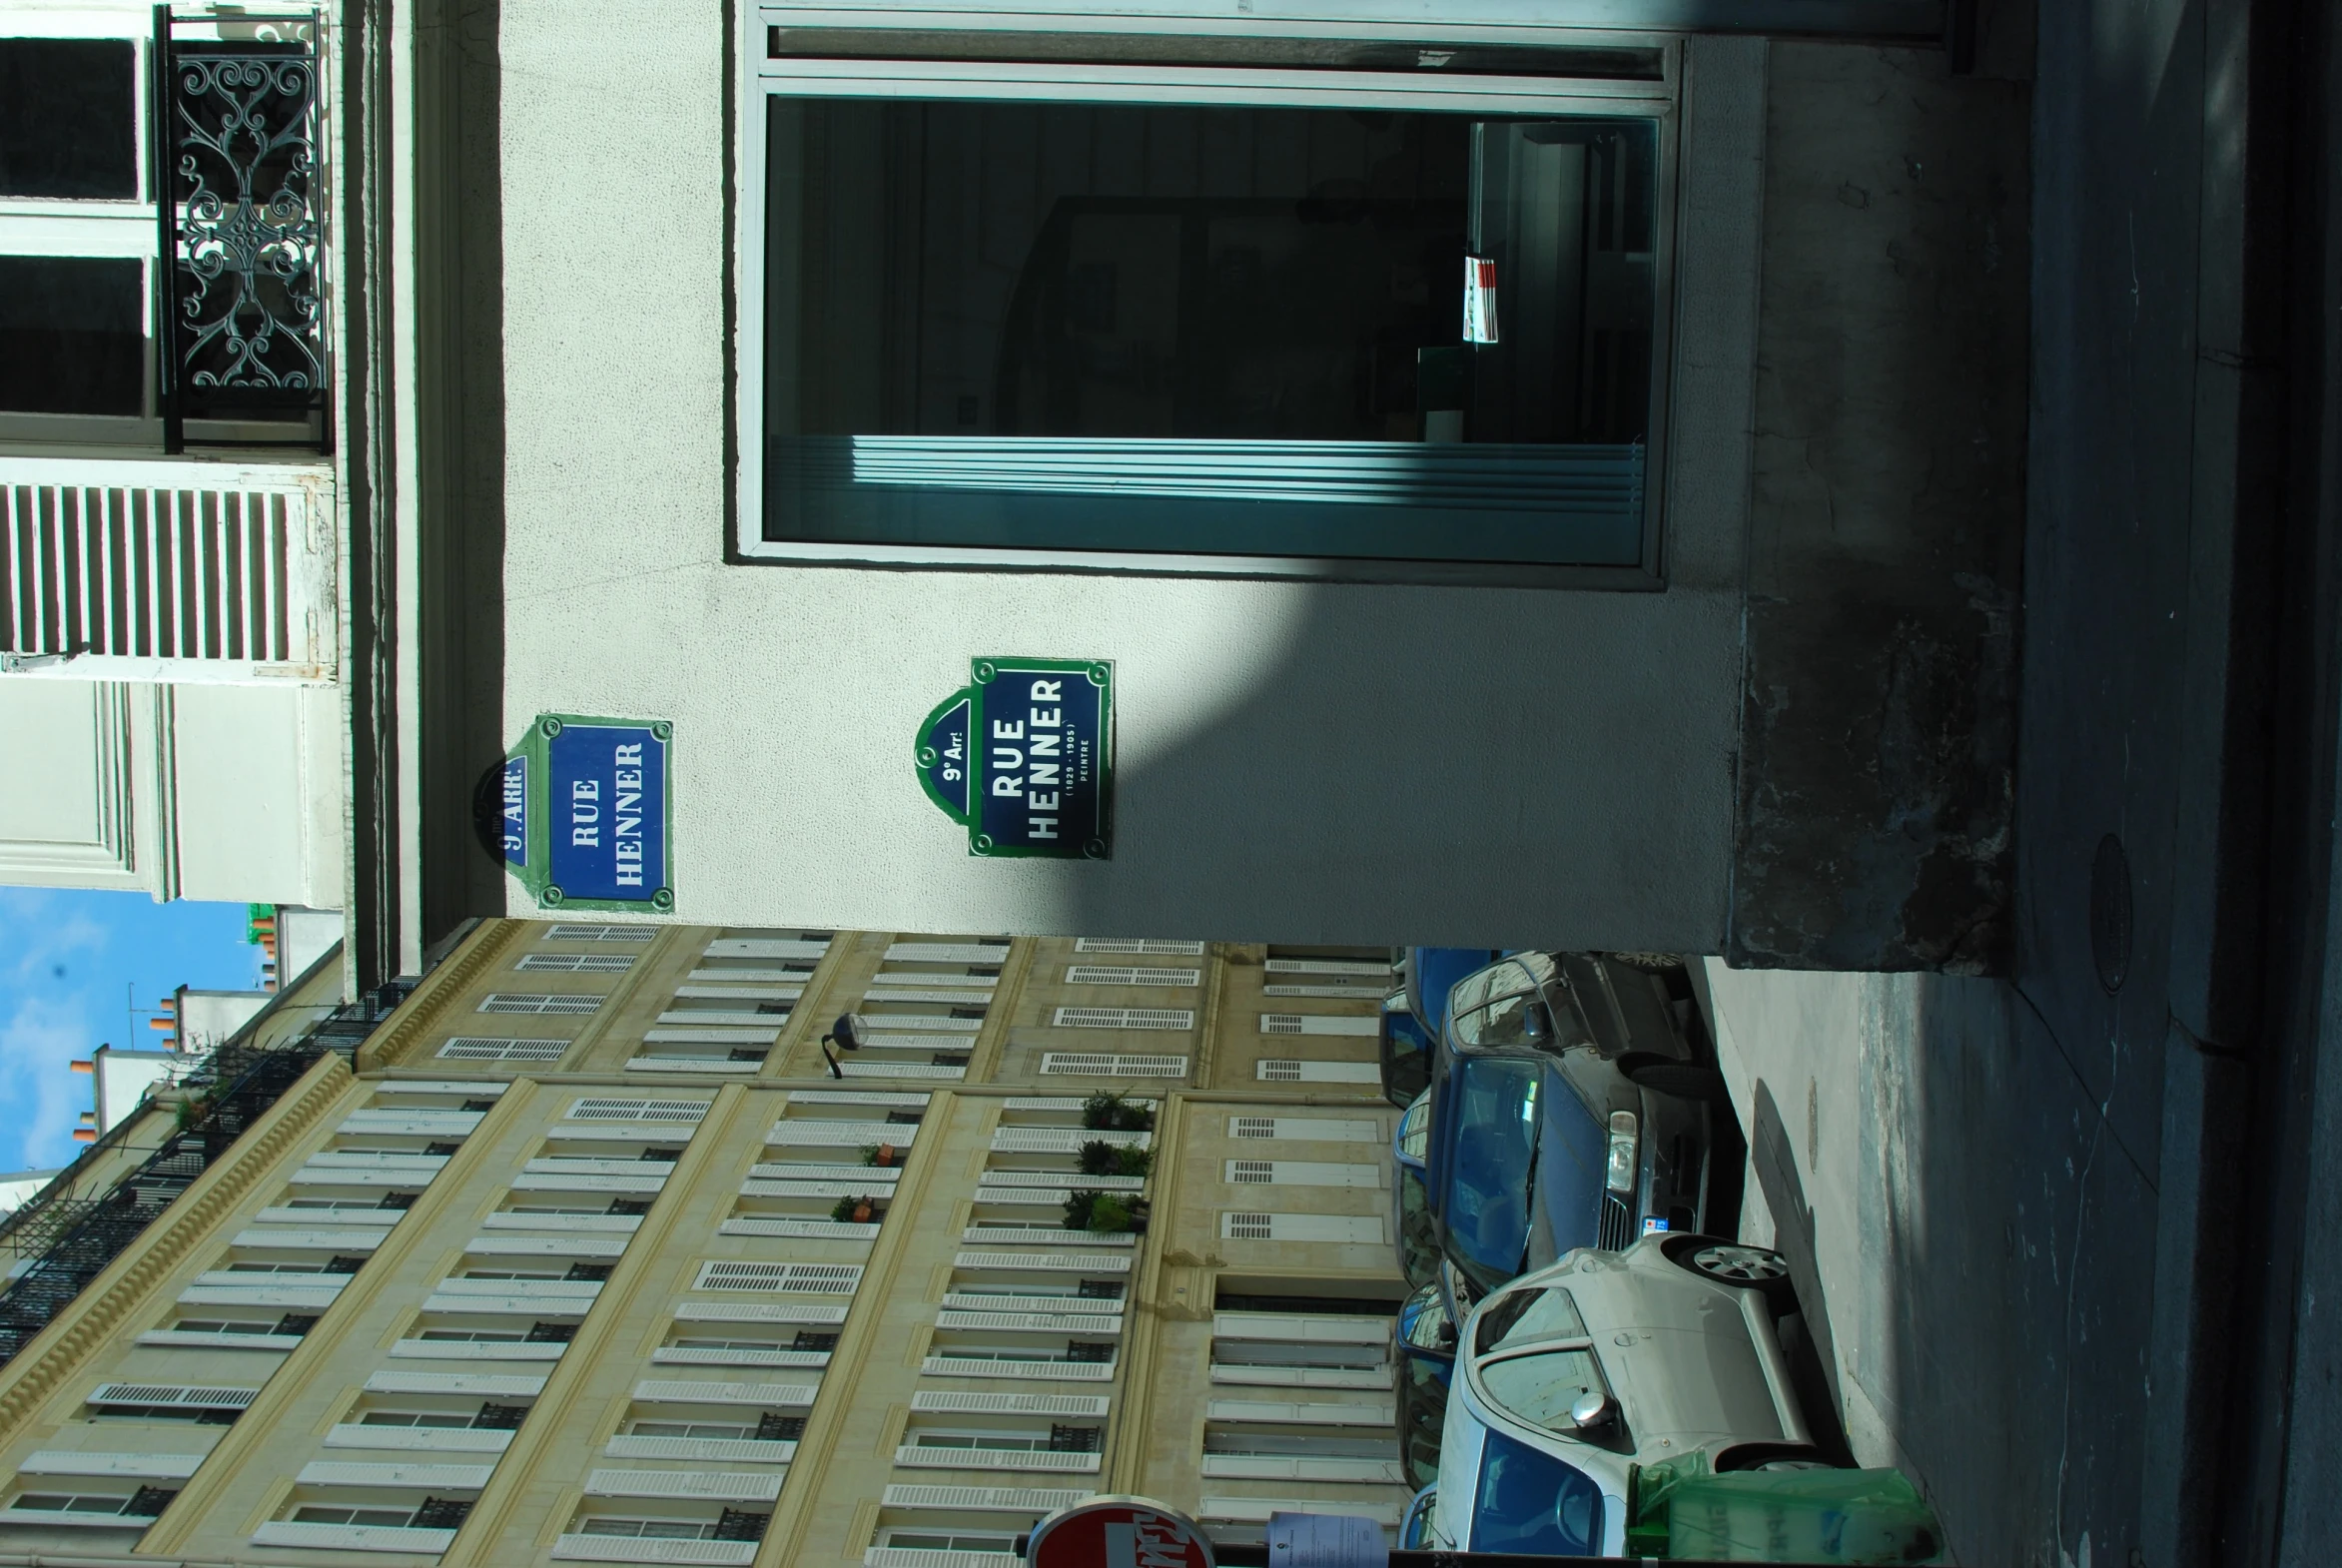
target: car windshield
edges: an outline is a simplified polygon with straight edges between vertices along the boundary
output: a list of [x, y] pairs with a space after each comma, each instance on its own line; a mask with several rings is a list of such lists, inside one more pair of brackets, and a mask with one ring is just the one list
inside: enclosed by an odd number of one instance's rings
[[1570, 1414], [1572, 1405], [1585, 1393], [1605, 1391], [1590, 1349], [1566, 1348], [1512, 1355], [1478, 1364], [1478, 1379], [1492, 1402], [1525, 1424], [1565, 1435], [1578, 1429]]
[[1468, 1550], [1476, 1552], [1512, 1552], [1591, 1557], [1599, 1548], [1602, 1531], [1602, 1495], [1594, 1482], [1563, 1460], [1531, 1448], [1502, 1433], [1490, 1430], [1485, 1437]]
[[1549, 1065], [1544, 1080], [1544, 1100], [1536, 1174], [1541, 1224], [1548, 1230], [1556, 1256], [1575, 1247], [1598, 1245], [1605, 1191], [1608, 1140], [1604, 1125], [1557, 1065]]
[[1420, 1170], [1402, 1163], [1395, 1168], [1398, 1186], [1399, 1249], [1402, 1271], [1409, 1284], [1420, 1287], [1434, 1283], [1440, 1254], [1437, 1226], [1429, 1207], [1428, 1195]]
[[1517, 1289], [1492, 1302], [1479, 1312], [1475, 1327], [1475, 1352], [1485, 1354], [1506, 1346], [1515, 1348], [1537, 1339], [1581, 1339], [1587, 1337], [1587, 1329], [1568, 1290], [1560, 1287]]
[[1529, 1186], [1536, 1147], [1539, 1085], [1537, 1063], [1520, 1059], [1480, 1058], [1459, 1061], [1442, 1091], [1453, 1099], [1446, 1158], [1448, 1168], [1440, 1213], [1450, 1245], [1466, 1260], [1500, 1280], [1519, 1270], [1527, 1234]]

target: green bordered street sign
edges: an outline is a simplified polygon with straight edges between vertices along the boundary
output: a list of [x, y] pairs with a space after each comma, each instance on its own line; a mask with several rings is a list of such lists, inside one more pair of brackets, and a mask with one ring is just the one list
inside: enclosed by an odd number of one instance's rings
[[968, 831], [972, 856], [1111, 859], [1113, 838], [1114, 665], [1109, 661], [998, 656], [971, 660], [971, 682], [930, 711], [914, 743], [920, 784], [934, 803]]
[[668, 722], [545, 713], [508, 754], [502, 770], [499, 819], [502, 859], [543, 909], [665, 912], [673, 910], [670, 776], [672, 728]]

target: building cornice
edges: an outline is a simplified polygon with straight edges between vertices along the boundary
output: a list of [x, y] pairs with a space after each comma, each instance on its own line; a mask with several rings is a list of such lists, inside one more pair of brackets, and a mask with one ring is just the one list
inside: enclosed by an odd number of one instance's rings
[[51, 1323], [0, 1372], [0, 1451], [12, 1444], [44, 1405], [219, 1225], [283, 1157], [356, 1083], [340, 1056], [328, 1053], [241, 1138], [228, 1157], [213, 1164]]
[[358, 1051], [358, 1066], [366, 1072], [398, 1066], [436, 1022], [447, 1000], [498, 963], [531, 923], [516, 920], [494, 918], [486, 921], [450, 956], [429, 973], [389, 1024], [375, 1033]]

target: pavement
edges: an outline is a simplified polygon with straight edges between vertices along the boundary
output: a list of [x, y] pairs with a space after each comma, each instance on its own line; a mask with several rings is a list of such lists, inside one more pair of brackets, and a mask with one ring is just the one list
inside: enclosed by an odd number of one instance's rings
[[2151, 1335], [2156, 1195], [2141, 1158], [2017, 990], [2002, 982], [1931, 976], [1734, 971], [1710, 959], [1706, 975], [1723, 1068], [1751, 1150], [1741, 1235], [1787, 1251], [1854, 1459], [1903, 1469], [1938, 1508], [1955, 1561], [2007, 1565], [2129, 1564], [2138, 1541], [2145, 1356]]

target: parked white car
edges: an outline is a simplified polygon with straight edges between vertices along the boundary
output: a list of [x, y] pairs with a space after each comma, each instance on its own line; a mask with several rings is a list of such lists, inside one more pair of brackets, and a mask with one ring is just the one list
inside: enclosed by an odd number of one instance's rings
[[1774, 1323], [1775, 1312], [1795, 1305], [1785, 1258], [1769, 1250], [1710, 1237], [1653, 1235], [1617, 1253], [1584, 1248], [1512, 1281], [1482, 1300], [1465, 1323], [1448, 1401], [1430, 1532], [1439, 1546], [1476, 1551], [1622, 1556], [1637, 1469], [1701, 1452], [1717, 1471], [1822, 1462], [1796, 1400]]

